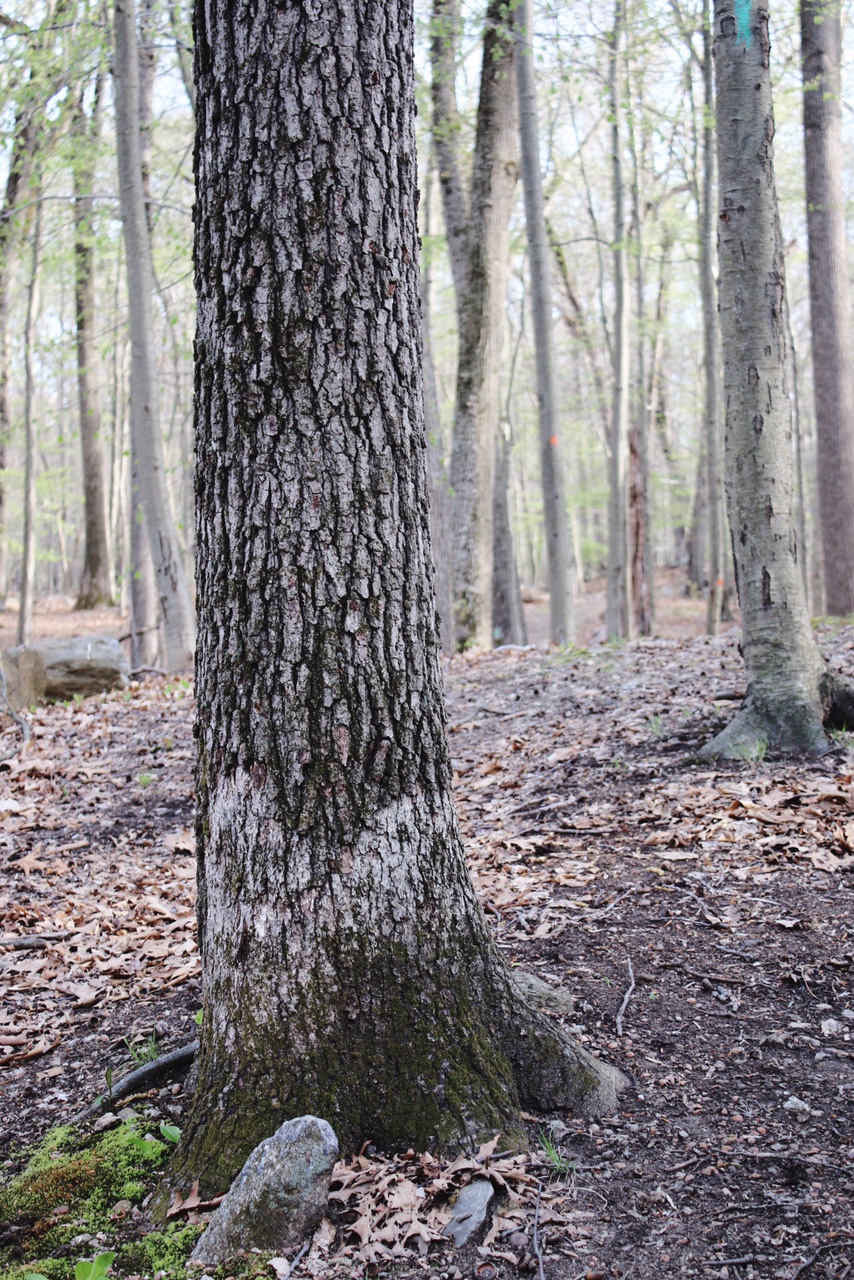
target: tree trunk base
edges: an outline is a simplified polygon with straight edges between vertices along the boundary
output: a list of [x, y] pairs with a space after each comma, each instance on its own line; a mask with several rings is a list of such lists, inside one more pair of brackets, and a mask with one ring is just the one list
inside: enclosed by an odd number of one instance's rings
[[834, 673], [826, 672], [819, 682], [818, 697], [814, 706], [798, 706], [794, 704], [784, 710], [764, 711], [749, 697], [730, 723], [698, 752], [704, 758], [724, 758], [758, 762], [771, 750], [778, 754], [805, 755], [822, 755], [829, 749], [827, 730], [854, 731], [854, 682]]
[[[490, 1038], [474, 1027], [466, 1040], [445, 1048], [457, 1061], [444, 1057], [415, 1067], [417, 1030], [413, 1036], [412, 1059], [405, 1064], [388, 1059], [386, 1080], [377, 1080], [375, 1063], [371, 1090], [380, 1098], [385, 1090], [396, 1094], [398, 1104], [367, 1120], [355, 1114], [362, 1102], [356, 1089], [343, 1091], [337, 1116], [334, 1103], [314, 1109], [319, 1115], [328, 1112], [344, 1152], [357, 1149], [368, 1139], [387, 1151], [414, 1146], [447, 1153], [470, 1149], [500, 1131], [503, 1145], [523, 1150], [528, 1145], [520, 1113], [522, 1108], [545, 1112], [569, 1110], [584, 1115], [612, 1114], [629, 1082], [616, 1067], [597, 1058], [568, 1038], [542, 1009], [555, 1009], [561, 994], [536, 980], [517, 983], [512, 974], [499, 999], [496, 1028]], [[282, 1089], [266, 1084], [266, 1097], [260, 1097], [262, 1079], [249, 1080], [252, 1067], [242, 1072], [247, 1090], [236, 1094], [232, 1086], [227, 1107], [211, 1110], [209, 1100], [225, 1092], [211, 1084], [210, 1061], [201, 1063], [199, 1084], [176, 1156], [152, 1202], [150, 1212], [155, 1220], [164, 1220], [173, 1190], [185, 1195], [198, 1178], [203, 1199], [225, 1192], [253, 1149], [290, 1117], [293, 1106], [283, 1107], [276, 1096]], [[311, 1099], [302, 1099], [299, 1106], [311, 1110]], [[439, 1080], [430, 1078], [430, 1068], [438, 1069]], [[342, 1080], [348, 1064], [341, 1062]]]

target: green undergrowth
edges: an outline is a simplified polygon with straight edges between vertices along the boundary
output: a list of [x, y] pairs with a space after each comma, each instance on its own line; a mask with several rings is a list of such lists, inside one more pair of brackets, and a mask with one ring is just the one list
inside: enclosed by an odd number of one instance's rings
[[[172, 1144], [145, 1138], [144, 1119], [129, 1121], [102, 1135], [84, 1136], [72, 1127], [55, 1128], [32, 1153], [25, 1169], [0, 1189], [0, 1280], [26, 1280], [27, 1275], [38, 1275], [50, 1280], [73, 1280], [75, 1263], [113, 1249], [117, 1254], [112, 1271], [119, 1274], [153, 1276], [155, 1272], [184, 1280], [186, 1260], [202, 1228], [182, 1224], [135, 1238], [132, 1208], [141, 1204], [170, 1155]], [[93, 1237], [74, 1245], [76, 1236]]]

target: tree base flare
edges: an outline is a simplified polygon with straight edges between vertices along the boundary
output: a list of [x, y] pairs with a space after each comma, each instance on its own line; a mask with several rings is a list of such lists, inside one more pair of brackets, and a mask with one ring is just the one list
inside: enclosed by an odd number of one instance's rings
[[[628, 1081], [614, 1066], [602, 1061], [571, 1041], [538, 1007], [538, 993], [519, 989], [511, 975], [498, 1005], [495, 1031], [488, 1037], [480, 1027], [419, 1065], [415, 1036], [408, 1063], [391, 1057], [385, 1062], [385, 1079], [378, 1079], [374, 1062], [370, 1091], [362, 1089], [359, 1062], [341, 1063], [336, 1089], [315, 1109], [326, 1113], [340, 1135], [342, 1152], [355, 1151], [368, 1139], [385, 1151], [413, 1147], [446, 1152], [469, 1150], [500, 1130], [508, 1146], [525, 1148], [527, 1141], [520, 1113], [523, 1107], [545, 1112], [564, 1110], [593, 1115], [613, 1113]], [[184, 1196], [198, 1179], [203, 1199], [225, 1192], [253, 1149], [281, 1124], [291, 1106], [284, 1110], [276, 1094], [285, 1090], [262, 1075], [250, 1079], [251, 1067], [244, 1061], [240, 1070], [242, 1090], [233, 1076], [227, 1088], [212, 1079], [211, 1058], [202, 1063], [193, 1105], [173, 1164], [151, 1206], [152, 1217], [164, 1218], [173, 1190]], [[344, 1074], [348, 1069], [356, 1072], [349, 1088]], [[209, 1105], [219, 1096], [227, 1105]]]
[[759, 763], [771, 749], [778, 754], [805, 755], [822, 755], [829, 749], [827, 730], [848, 731], [854, 729], [854, 683], [834, 673], [826, 672], [820, 679], [815, 703], [805, 705], [792, 704], [782, 709], [764, 711], [749, 697], [727, 726], [699, 751], [701, 757], [734, 759]]

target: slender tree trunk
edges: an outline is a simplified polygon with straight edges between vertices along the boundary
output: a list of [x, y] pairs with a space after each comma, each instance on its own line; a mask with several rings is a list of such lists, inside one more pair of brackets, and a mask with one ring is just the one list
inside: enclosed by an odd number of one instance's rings
[[615, 315], [612, 353], [614, 382], [609, 454], [608, 562], [607, 583], [606, 628], [609, 640], [628, 639], [631, 633], [631, 616], [629, 601], [627, 459], [628, 445], [629, 373], [629, 313], [626, 296], [625, 189], [623, 170], [621, 124], [622, 117], [624, 0], [616, 0], [609, 64], [609, 88], [611, 123], [614, 214]]
[[[483, 59], [467, 235], [454, 235], [454, 241], [468, 245], [465, 272], [454, 271], [464, 282], [463, 295], [458, 294], [459, 342], [455, 408], [450, 468], [453, 587], [457, 645], [493, 646], [492, 616], [492, 587], [494, 556], [493, 498], [496, 437], [500, 415], [500, 363], [504, 338], [509, 249], [509, 229], [517, 178], [517, 116], [512, 35], [507, 26], [506, 0], [489, 0], [483, 43]], [[445, 201], [446, 230], [456, 213]], [[443, 167], [443, 197], [448, 190]]]
[[75, 246], [75, 290], [78, 392], [84, 495], [85, 544], [82, 574], [76, 608], [89, 609], [102, 602], [112, 602], [113, 594], [106, 488], [101, 430], [101, 408], [98, 381], [98, 360], [95, 339], [96, 316], [94, 232], [94, 148], [99, 134], [101, 93], [98, 81], [91, 122], [87, 121], [81, 96], [74, 115], [77, 153], [73, 167]]
[[703, 175], [701, 203], [700, 267], [704, 341], [705, 397], [706, 494], [708, 517], [708, 580], [706, 630], [708, 635], [718, 635], [720, 627], [723, 589], [723, 504], [719, 396], [719, 341], [717, 295], [715, 275], [715, 211], [714, 164], [715, 130], [714, 70], [712, 52], [712, 0], [704, 0], [703, 35], [704, 124], [703, 129]]
[[153, 274], [143, 186], [140, 144], [139, 73], [133, 0], [116, 0], [114, 24], [115, 42], [114, 71], [119, 182], [126, 253], [132, 353], [131, 390], [131, 420], [132, 448], [137, 460], [136, 477], [155, 570], [165, 663], [170, 672], [182, 670], [191, 665], [195, 639], [193, 611], [180, 549], [168, 501], [162, 443], [158, 419], [156, 357], [152, 309]]
[[224, 1190], [251, 1150], [288, 1116], [309, 1112], [328, 1118], [346, 1151], [371, 1138], [384, 1150], [409, 1143], [452, 1146], [494, 1129], [518, 1132], [518, 1105], [614, 1105], [614, 1073], [568, 1044], [526, 1004], [493, 940], [472, 889], [453, 807], [432, 585], [423, 419], [415, 187], [413, 16], [410, 0], [333, 0], [313, 11], [261, 1], [212, 0], [197, 9], [196, 476], [200, 637], [197, 672], [200, 931], [205, 997], [198, 1085], [164, 1194], [200, 1179], [201, 1194]]
[[842, 28], [839, 0], [802, 0], [800, 7], [804, 94], [804, 125], [814, 397], [817, 441], [820, 527], [824, 554], [826, 610], [831, 615], [854, 614], [854, 346], [852, 342], [846, 245], [845, 198], [842, 185], [841, 86]]
[[[421, 308], [422, 316], [424, 404], [431, 520], [431, 537], [434, 556], [435, 591], [440, 623], [440, 634], [443, 651], [452, 652], [454, 647], [451, 538], [450, 533], [450, 498], [437, 391], [432, 342], [431, 305], [432, 265], [428, 256], [426, 261], [422, 260], [421, 279]], [[429, 243], [431, 223], [433, 157], [432, 150], [428, 160], [423, 201], [423, 239]]]
[[[431, 28], [431, 53], [432, 137], [436, 152], [448, 251], [452, 272], [459, 330], [463, 327], [463, 307], [468, 287], [469, 264], [469, 203], [460, 164], [459, 139], [461, 124], [456, 98], [457, 49], [461, 23], [459, 0], [433, 0]], [[482, 77], [481, 93], [490, 82]]]
[[789, 392], [795, 475], [795, 503], [796, 515], [795, 526], [797, 539], [798, 553], [808, 610], [812, 613], [811, 588], [809, 568], [809, 552], [806, 525], [807, 502], [805, 492], [804, 466], [800, 404], [798, 360], [787, 293], [785, 311]]
[[521, 153], [531, 285], [531, 301], [535, 344], [539, 436], [550, 607], [550, 640], [556, 644], [572, 644], [575, 639], [575, 618], [572, 588], [572, 553], [554, 381], [551, 288], [549, 265], [549, 248], [546, 230], [539, 151], [539, 129], [533, 61], [533, 24], [531, 0], [521, 0], [514, 17]]
[[[193, 80], [192, 55], [192, 49], [187, 45], [180, 5], [177, 0], [169, 0], [168, 8], [170, 24], [174, 40], [177, 60], [183, 83], [191, 109], [195, 115], [196, 92]], [[190, 6], [191, 14], [193, 6], [192, 2]]]
[[495, 482], [494, 489], [494, 541], [493, 622], [495, 643], [503, 645], [510, 644], [519, 645], [527, 643], [515, 549], [510, 516], [509, 493], [512, 440], [509, 429], [509, 423], [500, 424], [496, 445]]
[[697, 460], [690, 524], [687, 537], [688, 558], [686, 580], [686, 595], [694, 595], [704, 591], [706, 582], [706, 536], [708, 525], [708, 496], [707, 492], [708, 472], [705, 449], [705, 440], [700, 442], [700, 450]]
[[0, 607], [4, 607], [8, 578], [6, 559], [7, 549], [5, 470], [7, 463], [7, 451], [11, 425], [9, 386], [9, 286], [15, 260], [16, 243], [18, 231], [17, 216], [22, 195], [29, 187], [37, 141], [37, 133], [32, 107], [28, 108], [18, 114], [15, 124], [14, 136], [0, 217]]
[[42, 201], [37, 187], [35, 213], [33, 225], [31, 268], [28, 285], [25, 336], [25, 386], [24, 409], [25, 442], [24, 519], [21, 580], [17, 641], [19, 645], [28, 644], [31, 636], [36, 560], [36, 452], [34, 414], [35, 382], [35, 354], [39, 300], [39, 281], [41, 245]]
[[826, 672], [810, 626], [793, 530], [791, 417], [786, 389], [785, 270], [776, 196], [773, 155], [774, 122], [771, 89], [768, 17], [766, 9], [737, 0], [715, 0], [715, 53], [718, 123], [720, 295], [726, 413], [726, 487], [738, 593], [742, 618], [742, 648], [748, 684], [747, 700], [725, 730], [706, 746], [705, 753], [747, 757], [770, 746], [786, 751], [823, 751], [827, 744], [822, 720], [847, 711], [840, 683]]

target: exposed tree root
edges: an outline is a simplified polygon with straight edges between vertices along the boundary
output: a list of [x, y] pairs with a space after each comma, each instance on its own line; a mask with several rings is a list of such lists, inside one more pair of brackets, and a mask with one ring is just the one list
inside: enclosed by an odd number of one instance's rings
[[700, 756], [759, 761], [770, 751], [786, 755], [821, 755], [829, 749], [827, 730], [854, 730], [854, 682], [833, 672], [825, 672], [820, 679], [815, 705], [791, 705], [772, 709], [761, 709], [750, 694], [729, 724], [699, 751]]

